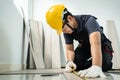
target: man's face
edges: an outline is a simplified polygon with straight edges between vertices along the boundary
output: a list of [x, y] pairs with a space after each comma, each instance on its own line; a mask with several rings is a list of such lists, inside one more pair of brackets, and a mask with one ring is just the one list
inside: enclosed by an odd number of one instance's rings
[[68, 16], [67, 18], [68, 22], [64, 23], [63, 27], [62, 28], [62, 32], [67, 34], [71, 34], [74, 30], [72, 29], [75, 29], [75, 21], [73, 16]]
[[[68, 34], [70, 34], [74, 31], [66, 24], [65, 23], [62, 29], [62, 32]], [[69, 25], [71, 26], [70, 23]]]

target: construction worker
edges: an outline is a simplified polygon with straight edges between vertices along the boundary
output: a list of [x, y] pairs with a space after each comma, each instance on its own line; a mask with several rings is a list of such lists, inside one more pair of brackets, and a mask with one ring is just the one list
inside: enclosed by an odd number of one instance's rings
[[[81, 77], [93, 77], [93, 78], [97, 77], [106, 78], [105, 74], [102, 72], [105, 71], [110, 70], [112, 67], [112, 61], [111, 63], [112, 57], [112, 50], [111, 41], [108, 40], [110, 39], [107, 39], [103, 32], [103, 28], [101, 28], [96, 20], [97, 18], [91, 15], [72, 15], [63, 4], [58, 4], [54, 5], [47, 11], [46, 16], [46, 20], [49, 25], [58, 32], [57, 33], [57, 34], [61, 34], [62, 31], [65, 39], [66, 47], [66, 54], [67, 58], [66, 69], [65, 67], [66, 72], [71, 72], [75, 70], [78, 71], [78, 75]], [[74, 51], [73, 40], [77, 40], [79, 43], [76, 49]]]

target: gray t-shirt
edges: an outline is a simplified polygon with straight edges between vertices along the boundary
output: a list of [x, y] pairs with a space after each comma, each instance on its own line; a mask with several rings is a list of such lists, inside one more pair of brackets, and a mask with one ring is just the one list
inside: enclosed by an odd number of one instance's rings
[[69, 34], [63, 33], [65, 39], [65, 43], [68, 44], [72, 44], [74, 39], [78, 41], [80, 43], [85, 46], [89, 45], [89, 35], [93, 32], [98, 31], [102, 32], [102, 30], [99, 25], [98, 22], [97, 22], [95, 17], [90, 15], [89, 14], [89, 18], [86, 20], [87, 19], [83, 20], [85, 19], [80, 17], [83, 15], [79, 15], [75, 16], [75, 17], [78, 23], [78, 29], [77, 29], [71, 34]]

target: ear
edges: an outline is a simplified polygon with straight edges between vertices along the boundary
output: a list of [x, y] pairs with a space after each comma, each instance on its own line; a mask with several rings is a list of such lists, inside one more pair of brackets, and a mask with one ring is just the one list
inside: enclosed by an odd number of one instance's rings
[[69, 15], [67, 17], [68, 22], [72, 21], [73, 16]]

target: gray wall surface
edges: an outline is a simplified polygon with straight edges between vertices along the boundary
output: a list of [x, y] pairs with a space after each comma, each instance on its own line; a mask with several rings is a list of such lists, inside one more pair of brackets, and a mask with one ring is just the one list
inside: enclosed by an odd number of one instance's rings
[[23, 19], [21, 15], [14, 4], [12, 0], [0, 0], [0, 64], [21, 64], [22, 62], [22, 43], [23, 27]]

